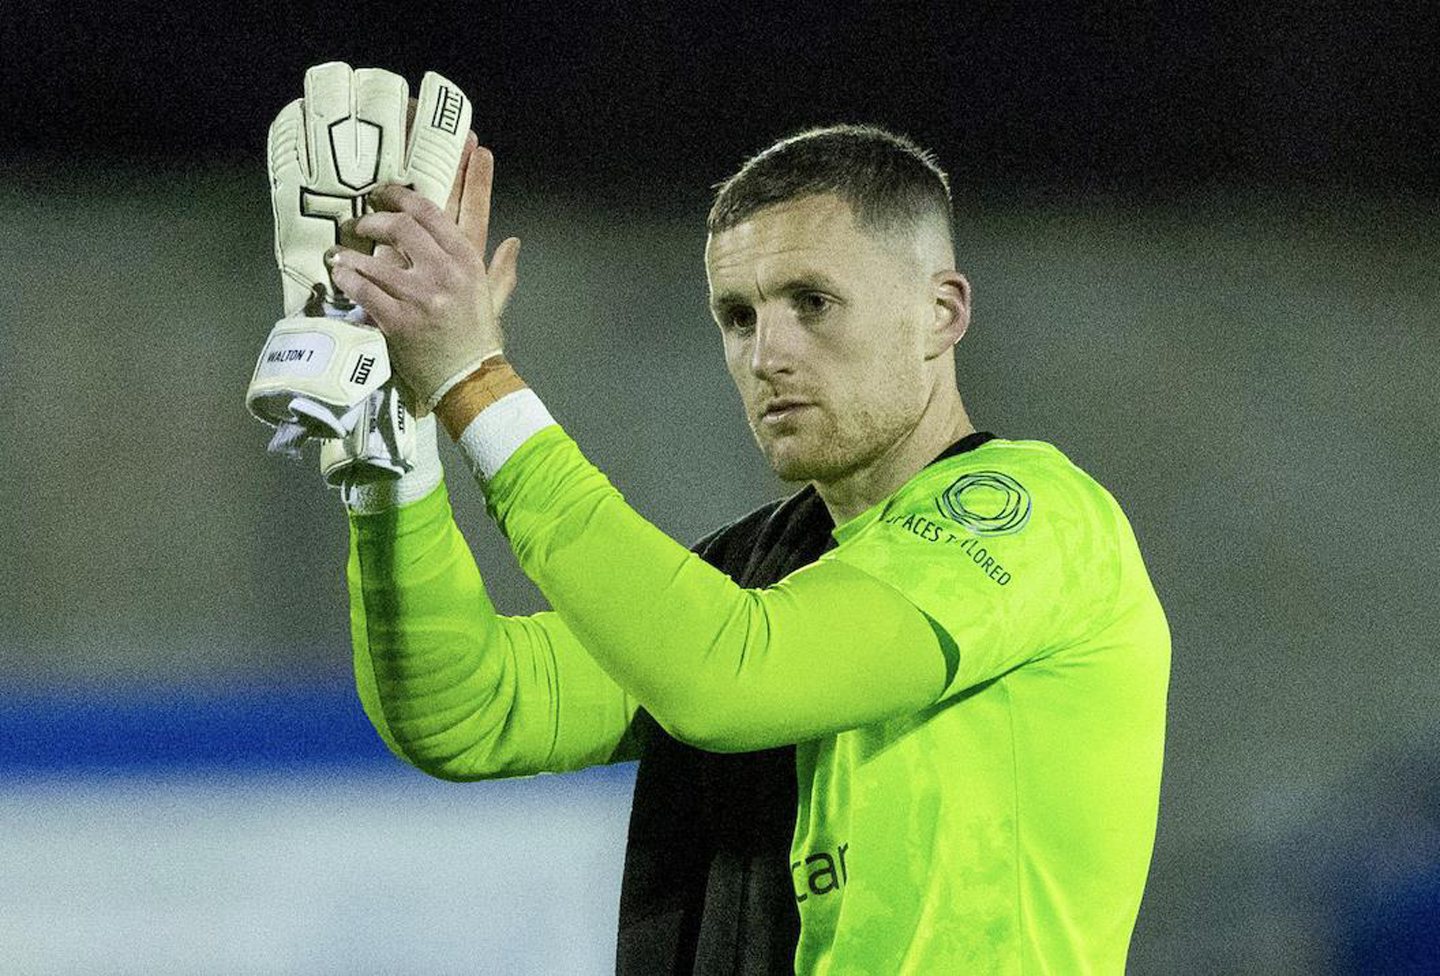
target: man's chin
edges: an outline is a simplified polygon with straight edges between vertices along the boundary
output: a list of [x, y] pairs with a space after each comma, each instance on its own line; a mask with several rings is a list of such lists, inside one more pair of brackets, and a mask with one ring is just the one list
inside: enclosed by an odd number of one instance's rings
[[767, 447], [761, 446], [770, 466], [777, 477], [786, 482], [808, 482], [816, 480], [824, 481], [828, 472], [825, 465], [809, 451], [804, 450], [800, 445], [790, 444], [779, 446], [772, 443]]

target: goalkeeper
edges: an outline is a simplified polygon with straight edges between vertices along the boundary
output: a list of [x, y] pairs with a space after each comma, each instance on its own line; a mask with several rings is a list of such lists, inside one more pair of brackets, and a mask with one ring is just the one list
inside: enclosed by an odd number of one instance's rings
[[[438, 464], [419, 463], [401, 479], [347, 492], [351, 544], [348, 573], [357, 682], [367, 714], [391, 749], [424, 771], [455, 781], [517, 776], [640, 759], [620, 910], [619, 972], [993, 973], [1122, 971], [1152, 849], [1157, 810], [1170, 647], [1168, 628], [1126, 518], [1112, 496], [1050, 444], [976, 432], [956, 387], [953, 351], [971, 319], [971, 285], [955, 270], [948, 182], [930, 155], [876, 127], [842, 126], [802, 133], [769, 147], [721, 186], [709, 217], [705, 267], [725, 360], [761, 452], [781, 479], [805, 485], [685, 549], [634, 512], [505, 359], [500, 328], [484, 253], [492, 164], [483, 149], [468, 158], [458, 224], [422, 194], [388, 183], [348, 230], [405, 258], [402, 262], [341, 245], [326, 255], [332, 278], [387, 336], [392, 366], [411, 403], [428, 403], [461, 450], [518, 560], [554, 609], [525, 618], [498, 615], [455, 523]], [[513, 273], [514, 245], [506, 245], [503, 276]]]

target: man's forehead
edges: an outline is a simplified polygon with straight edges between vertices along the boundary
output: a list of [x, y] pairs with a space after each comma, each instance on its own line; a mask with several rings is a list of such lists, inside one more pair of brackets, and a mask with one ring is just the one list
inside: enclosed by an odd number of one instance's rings
[[807, 197], [763, 209], [735, 226], [711, 235], [706, 248], [707, 271], [713, 288], [718, 280], [750, 278], [765, 271], [812, 269], [819, 272], [860, 258], [870, 242], [857, 226], [849, 205], [838, 197], [826, 195]]

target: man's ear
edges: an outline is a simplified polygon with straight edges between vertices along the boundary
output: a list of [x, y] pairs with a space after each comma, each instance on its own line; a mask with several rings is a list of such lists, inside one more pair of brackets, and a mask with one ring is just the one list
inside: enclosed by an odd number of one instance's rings
[[934, 313], [933, 324], [926, 338], [926, 358], [931, 359], [946, 353], [958, 343], [967, 330], [970, 320], [972, 291], [970, 284], [964, 275], [953, 269], [934, 273], [930, 280], [933, 299], [932, 305]]

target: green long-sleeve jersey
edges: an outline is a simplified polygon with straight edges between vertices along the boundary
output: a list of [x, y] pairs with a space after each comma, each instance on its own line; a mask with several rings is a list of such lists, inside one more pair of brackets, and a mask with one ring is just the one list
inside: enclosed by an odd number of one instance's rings
[[997, 440], [925, 468], [892, 495], [834, 530], [837, 547], [770, 588], [744, 589], [641, 519], [558, 426], [533, 434], [484, 487], [489, 510], [554, 610], [528, 617], [497, 616], [441, 488], [413, 506], [352, 518], [349, 576], [357, 683], [368, 715], [393, 751], [434, 775], [458, 779], [524, 775], [636, 758], [629, 722], [641, 704], [675, 737], [713, 751], [745, 751], [794, 742], [799, 798], [790, 865], [802, 924], [795, 970], [808, 973], [1121, 972], [1155, 834], [1169, 659], [1169, 632], [1127, 521], [1110, 495], [1048, 443]]

